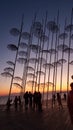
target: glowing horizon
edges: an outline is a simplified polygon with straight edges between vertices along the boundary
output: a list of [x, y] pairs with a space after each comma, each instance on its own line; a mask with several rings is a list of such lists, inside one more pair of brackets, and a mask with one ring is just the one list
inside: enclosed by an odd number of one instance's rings
[[[3, 87], [3, 90], [1, 86], [0, 92], [0, 96], [3, 95], [8, 95], [9, 93], [10, 86], [5, 86], [4, 85], [5, 89]], [[21, 89], [13, 85], [12, 88], [11, 94], [15, 93], [19, 93], [20, 95]], [[25, 91], [31, 91], [32, 93], [32, 84], [30, 83], [29, 82], [26, 86]], [[39, 90], [42, 94], [43, 92], [44, 83], [40, 83], [40, 87]], [[65, 91], [67, 91], [67, 87], [66, 86], [68, 85], [64, 84], [63, 85], [62, 92]], [[56, 88], [56, 92], [59, 91], [60, 91], [60, 86], [59, 84]], [[44, 93], [46, 93], [47, 91], [47, 86], [45, 84]], [[52, 86], [49, 86], [49, 91], [48, 92], [51, 92], [52, 90]], [[38, 84], [36, 87], [36, 91], [38, 91]], [[33, 91], [34, 93], [35, 89], [33, 86]], [[8, 83], [8, 85], [9, 85], [9, 84]], [[70, 87], [69, 88], [70, 90]], [[23, 91], [23, 93], [24, 93], [24, 92]]]
[[[69, 0], [65, 2], [62, 0], [60, 1], [56, 0], [56, 2], [52, 1], [48, 2], [48, 0], [42, 2], [42, 0], [39, 1], [39, 0], [31, 2], [32, 1], [26, 1], [26, 5], [24, 0], [18, 1], [17, 0], [11, 2], [9, 1], [1, 2], [1, 12], [0, 10], [2, 20], [0, 21], [1, 23], [1, 27], [0, 32], [1, 36], [0, 41], [1, 45], [0, 50], [0, 74], [4, 71], [4, 68], [7, 67], [8, 64], [5, 62], [9, 61], [9, 60], [14, 62], [15, 60], [16, 52], [12, 52], [8, 50], [7, 45], [10, 44], [18, 45], [18, 41], [19, 37], [13, 37], [10, 32], [11, 29], [14, 28], [20, 29], [21, 21], [22, 14], [24, 13], [24, 22], [23, 20], [24, 25], [22, 31], [30, 33], [30, 29], [32, 22], [34, 18], [34, 14], [37, 14], [36, 19], [37, 22], [41, 22], [42, 25], [43, 23], [43, 28], [45, 27], [45, 23], [46, 9], [48, 13], [46, 25], [48, 24], [49, 21], [54, 21], [57, 25], [57, 21], [59, 22], [58, 25], [60, 25], [60, 31], [58, 34], [59, 37], [59, 33], [64, 33], [65, 17], [67, 17], [66, 23], [68, 26], [71, 22], [71, 12], [73, 7], [73, 2]], [[10, 79], [6, 78], [2, 78], [1, 75], [0, 76], [0, 95], [7, 94], [9, 93], [10, 84], [11, 82], [11, 77]], [[64, 53], [64, 57], [67, 61], [64, 65], [63, 67], [62, 86], [62, 91], [67, 90], [67, 80], [68, 64], [68, 53]], [[41, 32], [45, 30], [45, 35], [48, 37], [49, 41], [49, 50], [51, 47], [51, 42], [53, 45], [52, 47], [55, 48], [55, 43], [57, 43], [58, 39], [56, 42], [56, 33], [54, 33], [53, 40], [52, 39], [52, 30], [49, 37], [49, 31], [47, 25], [46, 28], [41, 30]], [[14, 76], [20, 76], [22, 79], [23, 75], [23, 65], [16, 63], [15, 73]], [[57, 82], [56, 86], [57, 90], [60, 90], [61, 69], [61, 67], [60, 66], [58, 69], [57, 67]], [[68, 75], [69, 77], [69, 85], [71, 81], [72, 83], [71, 75], [73, 75], [73, 67], [71, 64], [70, 66], [70, 71]], [[38, 42], [38, 40], [37, 36], [34, 35], [32, 40], [32, 44], [37, 44]], [[12, 87], [12, 91], [11, 93], [20, 92], [20, 89], [14, 86]], [[49, 82], [53, 82], [53, 70], [51, 70], [50, 74], [50, 78]], [[69, 32], [66, 32], [68, 35], [67, 39], [65, 39], [65, 44], [68, 45], [69, 45]], [[59, 51], [58, 54], [58, 60], [62, 58], [62, 51]], [[31, 83], [29, 87], [28, 85], [26, 88], [26, 90], [31, 91], [32, 89]], [[36, 55], [35, 53], [31, 51], [30, 57], [34, 58]], [[63, 38], [62, 36], [59, 40], [59, 44], [63, 44]], [[47, 72], [45, 82], [48, 82], [48, 70], [50, 69], [47, 69]], [[28, 40], [22, 39], [21, 37], [21, 42], [28, 43]], [[73, 53], [71, 53], [70, 56], [70, 63], [73, 59]], [[44, 76], [41, 76], [40, 82], [43, 83], [44, 81]], [[44, 47], [43, 49], [46, 50], [47, 48], [47, 42], [45, 42]], [[52, 55], [51, 63], [53, 63], [55, 58], [54, 59], [54, 55]], [[46, 62], [50, 63], [50, 56], [48, 52], [48, 61]], [[41, 93], [43, 90], [43, 89], [41, 86], [40, 89]], [[59, 18], [57, 20], [58, 12], [59, 14]], [[43, 58], [45, 58], [47, 56], [44, 54]], [[47, 91], [47, 87], [45, 87], [45, 92]], [[71, 44], [71, 48], [73, 48], [73, 44]], [[21, 52], [23, 48], [19, 48], [20, 50]], [[51, 91], [52, 87], [51, 86], [49, 91]], [[42, 68], [43, 72], [44, 72], [44, 67]], [[32, 65], [30, 64], [30, 66], [34, 66]], [[70, 41], [73, 42], [73, 40]], [[73, 34], [73, 29], [72, 32]], [[37, 83], [39, 82], [38, 80]], [[42, 39], [41, 41], [43, 41]], [[36, 69], [35, 67], [34, 69]], [[58, 11], [59, 9], [59, 12]], [[69, 88], [70, 90], [70, 87]]]

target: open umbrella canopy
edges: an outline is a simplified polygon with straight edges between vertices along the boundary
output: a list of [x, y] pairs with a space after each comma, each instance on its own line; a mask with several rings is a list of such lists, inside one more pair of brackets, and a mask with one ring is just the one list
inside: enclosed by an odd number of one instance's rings
[[46, 74], [42, 71], [37, 71], [36, 74], [40, 74], [43, 75]]
[[27, 52], [25, 51], [20, 51], [18, 52], [19, 56], [25, 56], [26, 57], [27, 56]]
[[34, 36], [38, 38], [40, 38], [43, 33], [43, 29], [41, 28], [36, 28], [34, 32]]
[[36, 29], [40, 29], [44, 26], [40, 23], [42, 22], [37, 21], [33, 23], [32, 28], [33, 33], [34, 33]]
[[41, 64], [45, 64], [46, 61], [44, 57], [43, 59], [42, 57], [38, 59], [39, 64], [41, 61]]
[[30, 79], [31, 78], [35, 77], [35, 74], [31, 73], [27, 73], [27, 75]]
[[57, 50], [56, 52], [56, 49], [49, 49], [48, 52], [52, 54], [56, 54]]
[[73, 65], [73, 61], [72, 60], [69, 64]]
[[13, 78], [17, 81], [22, 81], [22, 78], [17, 76]]
[[28, 83], [26, 84], [37, 84], [37, 82], [32, 80], [30, 80], [26, 82]]
[[43, 27], [44, 26], [40, 23], [42, 22], [37, 21], [33, 23], [32, 28], [33, 29], [37, 30], [36, 29], [38, 28], [39, 29]]
[[47, 69], [50, 68], [50, 69], [54, 67], [51, 63], [45, 63], [47, 64], [43, 64], [43, 67]]
[[69, 48], [69, 47], [63, 50], [65, 53], [73, 53], [73, 48]]
[[46, 84], [45, 82], [46, 86], [50, 87], [55, 86], [52, 82], [46, 82]]
[[47, 24], [47, 26], [48, 30], [49, 30], [54, 33], [56, 33], [60, 30], [59, 29], [55, 22], [53, 21], [49, 21]]
[[47, 53], [49, 53], [49, 50], [43, 49], [42, 52], [46, 54]]
[[8, 72], [4, 72], [0, 74], [4, 77], [10, 77], [8, 78], [12, 77], [12, 74]]
[[10, 30], [10, 34], [14, 36], [19, 36], [20, 32], [17, 28], [13, 28]]
[[26, 49], [28, 47], [27, 43], [21, 42], [19, 46], [21, 47], [19, 48]]
[[62, 39], [62, 40], [67, 38], [68, 36], [68, 34], [67, 33], [63, 33], [59, 35], [59, 38]]
[[58, 62], [62, 64], [63, 63], [64, 63], [68, 62], [64, 59], [59, 59]]
[[30, 66], [28, 66], [26, 67], [27, 71], [34, 71], [34, 68]]
[[54, 25], [51, 31], [54, 33], [57, 33], [59, 30], [58, 26], [56, 25]]
[[37, 58], [31, 58], [30, 57], [29, 62], [33, 64], [39, 61], [38, 60]]
[[73, 24], [70, 24], [66, 26], [65, 30], [68, 32], [72, 31], [73, 29]]
[[13, 72], [14, 70], [14, 69], [10, 67], [8, 67], [4, 68], [4, 71], [7, 72]]
[[57, 67], [60, 67], [61, 65], [62, 64], [58, 61], [54, 62], [51, 64]]
[[72, 33], [71, 38], [73, 41], [73, 35]]
[[21, 64], [23, 64], [28, 60], [25, 58], [18, 58], [17, 61], [18, 62]]
[[22, 34], [22, 38], [26, 40], [28, 40], [30, 38], [30, 34], [27, 32], [23, 32]]
[[41, 22], [37, 21], [33, 23], [32, 28], [32, 32], [34, 35], [35, 36], [39, 38], [40, 38], [41, 34], [42, 36], [43, 30], [43, 24], [42, 26]]
[[43, 88], [45, 85], [44, 83], [41, 83], [37, 84], [37, 87], [39, 84], [39, 86]]
[[37, 45], [34, 44], [30, 44], [30, 49], [34, 52], [38, 52], [38, 50], [41, 50], [41, 47]]
[[40, 39], [42, 42], [46, 42], [48, 40], [48, 36], [46, 36], [43, 32], [40, 38]]
[[47, 24], [47, 28], [48, 30], [52, 30], [53, 26], [56, 25], [55, 21], [48, 21]]
[[68, 46], [64, 44], [65, 45], [61, 44], [57, 46], [57, 50], [63, 51], [64, 49], [68, 48]]
[[10, 61], [7, 61], [6, 63], [11, 66], [14, 66], [15, 65], [14, 62]]
[[8, 44], [7, 47], [8, 49], [12, 51], [16, 51], [18, 48], [16, 45], [12, 44]]
[[13, 83], [13, 85], [19, 88], [24, 88], [18, 83]]

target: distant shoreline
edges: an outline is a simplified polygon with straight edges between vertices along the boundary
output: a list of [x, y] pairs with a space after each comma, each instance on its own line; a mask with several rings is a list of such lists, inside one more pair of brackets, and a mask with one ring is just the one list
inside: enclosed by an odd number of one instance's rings
[[[14, 95], [19, 95], [21, 93], [12, 93], [11, 96]], [[0, 94], [0, 98], [2, 96], [8, 96], [8, 94]], [[63, 91], [61, 92], [63, 93], [67, 93], [67, 90]], [[49, 93], [52, 93], [52, 91], [47, 92]], [[58, 91], [60, 90], [56, 91], [56, 93], [61, 91]], [[46, 92], [44, 92], [44, 94], [48, 93]], [[43, 92], [40, 93], [43, 94]]]

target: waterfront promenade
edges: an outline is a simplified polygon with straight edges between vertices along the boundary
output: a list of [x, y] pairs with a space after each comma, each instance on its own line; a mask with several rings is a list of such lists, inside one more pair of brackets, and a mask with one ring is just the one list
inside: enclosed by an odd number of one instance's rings
[[43, 111], [41, 112], [36, 111], [38, 110], [34, 111], [29, 109], [25, 111], [23, 107], [21, 110], [15, 111], [14, 108], [11, 108], [11, 110], [7, 112], [5, 109], [5, 106], [1, 106], [3, 107], [0, 106], [0, 128], [2, 130], [73, 130], [73, 125], [71, 123], [68, 111], [66, 102], [63, 101], [63, 109], [59, 110], [59, 109], [56, 103], [55, 107], [52, 110], [51, 106], [51, 102], [50, 101], [47, 108], [44, 103], [43, 106]]

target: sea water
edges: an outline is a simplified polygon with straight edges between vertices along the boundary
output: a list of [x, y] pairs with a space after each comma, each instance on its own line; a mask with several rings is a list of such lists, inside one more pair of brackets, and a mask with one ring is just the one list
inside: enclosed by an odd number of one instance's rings
[[[8, 95], [6, 96], [0, 96], [0, 105], [5, 105], [6, 104], [8, 99]], [[16, 96], [20, 95], [18, 94], [14, 95], [12, 95], [11, 94], [10, 99], [12, 99], [13, 102], [15, 97]], [[51, 92], [48, 94], [48, 100], [52, 98], [52, 93]], [[44, 100], [46, 100], [47, 98], [47, 94], [45, 92], [44, 94]], [[63, 96], [64, 92], [63, 94], [62, 92], [62, 98]], [[43, 93], [42, 96], [43, 98]]]

